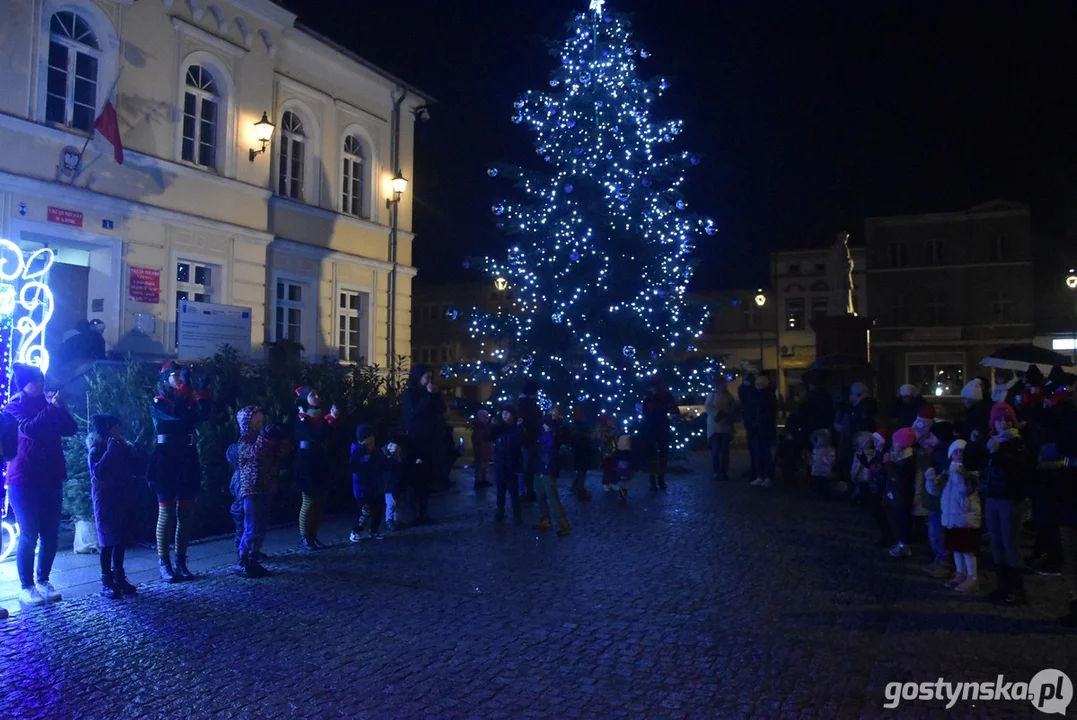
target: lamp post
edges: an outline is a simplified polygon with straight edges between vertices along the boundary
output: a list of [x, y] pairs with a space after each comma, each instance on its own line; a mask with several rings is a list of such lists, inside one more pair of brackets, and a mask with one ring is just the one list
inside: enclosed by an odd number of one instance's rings
[[390, 236], [389, 259], [392, 264], [389, 275], [388, 284], [388, 313], [387, 366], [391, 375], [395, 375], [396, 359], [396, 307], [397, 259], [399, 207], [402, 194], [407, 190], [408, 182], [398, 167], [394, 176], [391, 180], [392, 196], [386, 199], [386, 207], [390, 212]]
[[759, 347], [760, 355], [759, 359], [760, 365], [760, 373], [764, 368], [764, 337], [762, 312], [767, 300], [766, 296], [760, 288], [754, 300], [757, 307], [759, 332]]
[[[1071, 295], [1077, 291], [1077, 269], [1071, 268], [1065, 280], [1066, 287], [1071, 291]], [[1073, 347], [1071, 348], [1073, 363], [1077, 366], [1077, 329], [1074, 330], [1073, 337]], [[1077, 299], [1073, 304], [1073, 311], [1077, 316]]]

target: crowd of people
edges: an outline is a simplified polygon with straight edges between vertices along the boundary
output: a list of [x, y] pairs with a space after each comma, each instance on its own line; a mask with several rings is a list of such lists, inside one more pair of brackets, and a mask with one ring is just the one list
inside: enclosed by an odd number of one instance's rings
[[[924, 538], [925, 573], [961, 593], [975, 593], [982, 587], [978, 560], [984, 543], [989, 549], [996, 581], [988, 599], [1006, 606], [1026, 603], [1024, 574], [1065, 575], [1072, 598], [1062, 623], [1077, 629], [1077, 412], [1073, 394], [1074, 376], [1055, 366], [1046, 378], [1035, 364], [1006, 380], [976, 378], [962, 387], [960, 416], [950, 421], [911, 384], [904, 385], [885, 416], [863, 382], [855, 382], [836, 396], [809, 375], [805, 399], [788, 418], [782, 434], [777, 433], [774, 393], [764, 375], [744, 377], [736, 399], [729, 391], [726, 378], [718, 378], [705, 406], [715, 480], [729, 480], [729, 450], [737, 421], [743, 422], [751, 463], [747, 474], [753, 486], [770, 487], [773, 465], [793, 488], [803, 485], [818, 500], [847, 499], [867, 509], [879, 531], [879, 545], [897, 559], [911, 556]], [[1030, 554], [1022, 559], [1021, 544], [1026, 527], [1035, 535]]]

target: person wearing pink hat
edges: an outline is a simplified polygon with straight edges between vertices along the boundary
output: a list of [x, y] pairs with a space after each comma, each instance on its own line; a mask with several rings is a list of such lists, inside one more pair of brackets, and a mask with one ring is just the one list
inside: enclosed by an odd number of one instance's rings
[[991, 601], [1005, 605], [1020, 605], [1026, 602], [1023, 576], [1020, 564], [1019, 543], [1022, 503], [1027, 494], [1026, 479], [1029, 466], [1025, 444], [1016, 426], [1017, 418], [1014, 409], [1005, 403], [998, 403], [991, 408], [990, 418], [991, 438], [967, 447], [966, 467], [971, 471], [981, 471], [981, 492], [984, 499], [984, 517], [990, 537], [992, 554], [997, 574], [997, 588], [988, 596]]
[[884, 498], [893, 531], [898, 540], [890, 551], [891, 556], [897, 558], [912, 555], [909, 548], [911, 520], [917, 470], [913, 448], [916, 443], [916, 435], [912, 428], [902, 428], [894, 433], [892, 439], [892, 447], [886, 458], [886, 493]]

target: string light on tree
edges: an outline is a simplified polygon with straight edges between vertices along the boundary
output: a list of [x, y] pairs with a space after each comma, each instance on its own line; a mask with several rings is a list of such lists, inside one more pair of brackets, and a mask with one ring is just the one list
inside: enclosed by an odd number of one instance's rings
[[[695, 240], [714, 234], [715, 222], [692, 214], [682, 191], [686, 171], [699, 162], [697, 155], [673, 149], [683, 123], [651, 117], [654, 105], [670, 84], [663, 78], [645, 79], [636, 67], [647, 54], [633, 41], [626, 16], [606, 13], [607, 0], [590, 0], [585, 11], [574, 16], [564, 41], [551, 51], [556, 63], [547, 90], [526, 91], [514, 104], [510, 118], [533, 131], [535, 153], [544, 160], [541, 172], [508, 165], [492, 166], [486, 174], [515, 183], [515, 193], [491, 203], [497, 225], [517, 238], [503, 258], [485, 258], [485, 267], [499, 291], [513, 287], [512, 312], [475, 310], [470, 314], [472, 334], [500, 351], [497, 359], [514, 358], [496, 370], [500, 400], [512, 399], [527, 378], [538, 380], [547, 399], [569, 406], [582, 399], [626, 424], [638, 415], [635, 405], [649, 379], [659, 373], [675, 395], [698, 394], [708, 381], [707, 359], [683, 360], [693, 340], [702, 334], [707, 311], [686, 302]], [[469, 365], [460, 374], [479, 370]]]

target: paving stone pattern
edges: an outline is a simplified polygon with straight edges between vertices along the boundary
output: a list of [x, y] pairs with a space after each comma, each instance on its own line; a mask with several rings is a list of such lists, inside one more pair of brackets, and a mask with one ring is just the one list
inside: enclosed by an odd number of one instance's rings
[[195, 582], [180, 585], [144, 584], [139, 597], [117, 603], [93, 596], [17, 614], [0, 624], [0, 715], [19, 718], [740, 718], [1027, 717], [1036, 714], [1029, 702], [962, 705], [947, 713], [940, 704], [906, 704], [894, 711], [882, 709], [884, 687], [889, 681], [990, 680], [1000, 673], [1024, 682], [1045, 667], [1074, 671], [1075, 638], [1054, 624], [1066, 597], [1060, 578], [1030, 578], [1031, 607], [1001, 611], [977, 599], [958, 596], [919, 574], [920, 561], [896, 561], [874, 547], [869, 519], [855, 507], [809, 502], [790, 492], [714, 483], [698, 473], [672, 478], [668, 493], [653, 496], [638, 482], [625, 507], [606, 494], [583, 506], [565, 497], [574, 529], [566, 539], [493, 522], [493, 495], [475, 496], [469, 489], [439, 498], [440, 524], [356, 545], [344, 541], [325, 553], [277, 555], [267, 564], [275, 575], [262, 581], [243, 580], [218, 567]]

